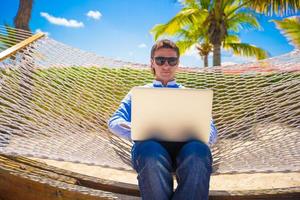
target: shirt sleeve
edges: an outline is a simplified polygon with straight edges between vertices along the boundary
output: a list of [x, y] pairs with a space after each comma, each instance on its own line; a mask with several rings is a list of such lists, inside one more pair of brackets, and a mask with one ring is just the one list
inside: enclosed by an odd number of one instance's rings
[[109, 120], [108, 123], [109, 130], [113, 133], [119, 136], [128, 140], [131, 140], [131, 130], [132, 129], [121, 126], [121, 124], [125, 124], [130, 127], [131, 127], [131, 93], [129, 92], [121, 102], [120, 106], [119, 107]]
[[215, 143], [216, 143], [217, 139], [217, 129], [214, 123], [214, 121], [215, 120], [211, 119], [210, 130], [209, 145], [210, 146]]

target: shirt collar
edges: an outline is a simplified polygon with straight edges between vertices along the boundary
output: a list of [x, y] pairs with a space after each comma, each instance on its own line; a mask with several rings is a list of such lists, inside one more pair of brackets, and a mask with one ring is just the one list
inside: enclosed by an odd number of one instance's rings
[[[155, 86], [159, 86], [164, 87], [164, 86], [161, 81], [155, 80], [153, 80], [153, 85]], [[169, 81], [165, 87], [168, 87], [177, 85], [176, 81], [174, 80], [170, 81]]]

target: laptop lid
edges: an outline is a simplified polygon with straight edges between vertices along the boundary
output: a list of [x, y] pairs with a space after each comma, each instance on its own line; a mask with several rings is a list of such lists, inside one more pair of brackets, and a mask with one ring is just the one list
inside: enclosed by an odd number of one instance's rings
[[170, 141], [179, 142], [186, 141], [190, 139], [198, 139], [206, 143], [208, 143], [210, 132], [210, 126], [212, 115], [212, 109], [213, 91], [208, 89], [202, 90], [197, 89], [167, 88], [156, 88], [134, 87], [132, 90], [132, 100], [131, 133], [132, 140], [136, 141], [150, 139], [157, 139], [163, 141]]

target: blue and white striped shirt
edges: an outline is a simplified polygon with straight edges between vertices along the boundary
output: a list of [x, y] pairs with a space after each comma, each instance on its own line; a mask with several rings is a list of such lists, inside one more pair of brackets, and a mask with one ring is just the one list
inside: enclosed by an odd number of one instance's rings
[[[131, 92], [129, 92], [121, 102], [121, 104], [115, 113], [113, 114], [108, 123], [108, 126], [111, 132], [122, 137], [126, 139], [131, 140], [131, 130], [122, 126], [121, 125], [121, 124], [125, 124], [130, 127], [131, 125]], [[154, 87], [152, 88], [158, 87], [179, 88], [183, 88], [183, 86], [179, 84], [177, 84], [175, 80], [168, 82], [166, 86], [163, 86], [163, 85], [160, 81], [154, 80], [153, 83], [145, 85], [144, 87]], [[212, 118], [211, 122], [211, 126], [210, 124], [211, 130], [209, 140], [209, 145], [211, 145], [215, 143], [217, 139], [217, 131]]]

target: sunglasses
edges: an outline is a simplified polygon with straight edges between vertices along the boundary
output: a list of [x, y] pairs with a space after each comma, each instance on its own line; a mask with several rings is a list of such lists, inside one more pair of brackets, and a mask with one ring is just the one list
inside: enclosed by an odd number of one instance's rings
[[169, 66], [174, 66], [178, 64], [178, 58], [176, 57], [154, 57], [154, 59], [155, 63], [159, 66], [163, 66], [167, 60]]

